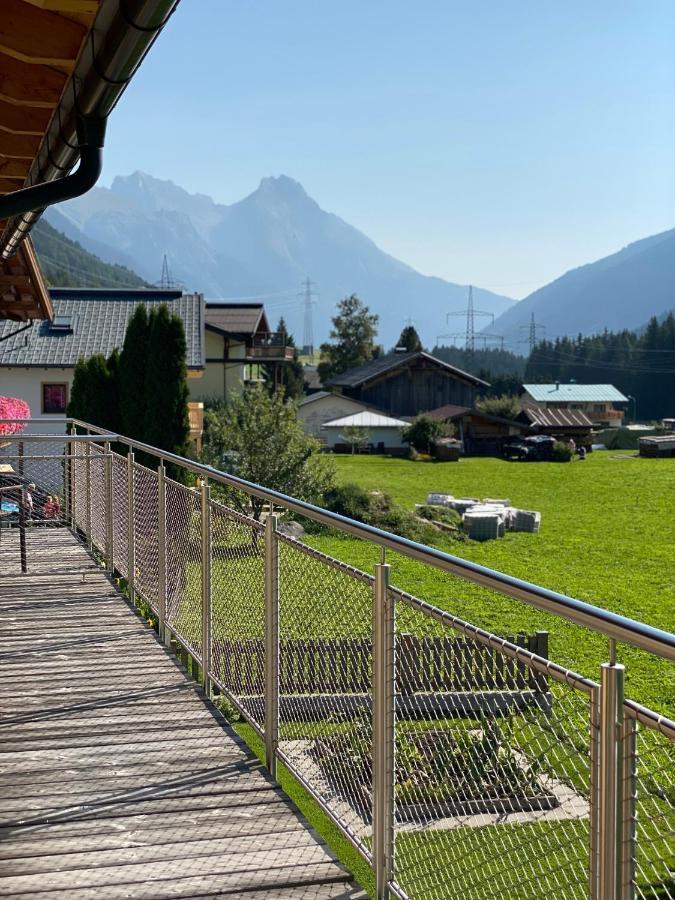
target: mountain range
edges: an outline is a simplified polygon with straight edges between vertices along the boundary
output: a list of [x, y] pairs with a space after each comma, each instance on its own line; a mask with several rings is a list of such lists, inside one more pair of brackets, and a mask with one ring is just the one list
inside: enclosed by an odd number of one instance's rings
[[502, 314], [489, 330], [504, 336], [506, 345], [512, 349], [525, 337], [533, 315], [537, 327], [537, 337], [551, 339], [564, 336], [591, 335], [605, 331], [640, 330], [651, 316], [664, 317], [675, 305], [675, 228], [630, 244], [616, 253], [570, 271], [526, 297]]
[[[81, 197], [47, 210], [45, 217], [57, 229], [105, 262], [131, 269], [147, 282], [158, 282], [166, 252], [173, 278], [189, 290], [201, 291], [210, 300], [256, 298], [264, 300], [272, 328], [281, 314], [300, 344], [303, 340], [303, 303], [301, 282], [309, 276], [317, 285], [319, 295], [313, 309], [315, 345], [326, 339], [338, 299], [354, 292], [380, 317], [378, 340], [390, 348], [410, 316], [426, 346], [433, 346], [444, 331], [464, 331], [464, 322], [460, 317], [448, 328], [445, 313], [466, 308], [468, 287], [423, 274], [382, 251], [371, 239], [334, 214], [321, 209], [298, 182], [284, 175], [263, 178], [255, 192], [230, 205], [219, 204], [205, 194], [191, 194], [172, 182], [137, 172], [115, 178], [109, 188], [95, 188]], [[604, 330], [639, 329], [651, 317], [675, 307], [675, 229], [636, 241], [610, 256], [569, 271], [519, 302], [480, 288], [473, 288], [475, 307], [495, 314], [496, 321], [484, 331], [504, 336], [506, 348], [526, 353], [527, 328], [534, 314], [538, 338], [597, 333]]]
[[[286, 176], [264, 178], [254, 193], [231, 205], [216, 204], [209, 196], [188, 193], [175, 184], [138, 172], [114, 179], [110, 188], [96, 188], [79, 198], [48, 210], [45, 216], [53, 226], [107, 262], [130, 267], [150, 283], [159, 280], [164, 252], [168, 258], [172, 277], [190, 290], [202, 291], [208, 299], [259, 297], [265, 301], [273, 328], [281, 313], [300, 344], [303, 338], [302, 281], [309, 276], [317, 285], [319, 296], [313, 310], [314, 344], [326, 339], [338, 299], [355, 292], [380, 318], [378, 338], [387, 348], [394, 343], [410, 316], [425, 343], [432, 346], [437, 335], [446, 331], [446, 312], [465, 308], [469, 287], [422, 274], [381, 250], [372, 240], [337, 216], [321, 209], [298, 182]], [[477, 287], [473, 290], [476, 306], [499, 315], [516, 301]]]

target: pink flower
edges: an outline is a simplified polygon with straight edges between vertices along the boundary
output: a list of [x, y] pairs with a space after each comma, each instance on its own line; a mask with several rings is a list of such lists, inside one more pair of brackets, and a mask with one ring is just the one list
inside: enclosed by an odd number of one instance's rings
[[15, 398], [0, 396], [0, 430], [0, 435], [11, 435], [21, 432], [26, 426], [19, 423], [9, 423], [1, 421], [3, 419], [28, 419], [31, 415], [30, 409], [27, 403], [19, 398]]

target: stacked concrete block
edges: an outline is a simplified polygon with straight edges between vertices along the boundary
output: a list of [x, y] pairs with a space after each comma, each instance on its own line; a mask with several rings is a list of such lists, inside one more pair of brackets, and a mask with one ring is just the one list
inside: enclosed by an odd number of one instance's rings
[[512, 519], [512, 530], [522, 532], [535, 533], [540, 530], [541, 516], [540, 512], [516, 509], [515, 514]]
[[454, 500], [454, 496], [450, 494], [438, 493], [429, 493], [427, 497], [427, 505], [438, 506], [451, 507]]
[[464, 531], [471, 540], [482, 541], [486, 540], [497, 539], [500, 535], [500, 528], [503, 534], [504, 525], [503, 520], [497, 511], [488, 509], [474, 509], [467, 510], [464, 516], [463, 523], [463, 527]]

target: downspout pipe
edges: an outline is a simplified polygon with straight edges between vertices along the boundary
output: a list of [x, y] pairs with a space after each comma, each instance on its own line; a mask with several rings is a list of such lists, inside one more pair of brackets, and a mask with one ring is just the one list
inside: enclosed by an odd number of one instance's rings
[[30, 212], [42, 211], [48, 206], [77, 197], [87, 192], [96, 184], [102, 170], [102, 155], [106, 126], [106, 119], [78, 115], [77, 128], [80, 162], [75, 172], [59, 179], [22, 189], [0, 198], [0, 219], [11, 218]]

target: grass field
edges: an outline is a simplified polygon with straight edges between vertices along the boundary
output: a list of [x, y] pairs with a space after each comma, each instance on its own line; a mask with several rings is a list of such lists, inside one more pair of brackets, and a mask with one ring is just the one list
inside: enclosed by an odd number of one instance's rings
[[[336, 457], [340, 479], [389, 493], [410, 509], [432, 490], [471, 496], [509, 497], [513, 504], [542, 512], [542, 528], [539, 534], [508, 533], [503, 539], [482, 544], [452, 541], [439, 532], [438, 546], [449, 552], [663, 628], [672, 629], [675, 604], [675, 575], [672, 564], [675, 533], [671, 506], [675, 491], [675, 463], [596, 452], [581, 464], [511, 464], [491, 459], [466, 459], [457, 464], [420, 463], [376, 457]], [[414, 896], [482, 898], [490, 881], [502, 896], [532, 899], [540, 889], [560, 900], [585, 895], [586, 820], [493, 828], [400, 832], [397, 845], [398, 874]], [[501, 635], [545, 629], [550, 633], [550, 658], [596, 680], [599, 664], [607, 659], [607, 640], [563, 620], [394, 554], [387, 554], [394, 584], [465, 619]], [[303, 639], [365, 635], [371, 631], [371, 587], [283, 542], [280, 555], [280, 620], [283, 637]], [[253, 548], [249, 527], [231, 524], [213, 536], [217, 547], [230, 547], [229, 556], [213, 559], [214, 639], [261, 639], [264, 628], [262, 547]], [[584, 793], [587, 783], [587, 700], [571, 688], [555, 684], [553, 716], [514, 718], [515, 742], [521, 751], [534, 752], [544, 769]], [[669, 846], [661, 833], [668, 801], [661, 794], [659, 773], [672, 769], [672, 748], [663, 737], [642, 733], [646, 748], [640, 784], [641, 884], [661, 884]], [[667, 662], [627, 647], [619, 647], [619, 657], [627, 666], [627, 695], [672, 717], [675, 679]], [[373, 887], [369, 869], [304, 789], [281, 767], [281, 784], [369, 892]], [[318, 550], [372, 573], [380, 551], [363, 541], [327, 532], [307, 535], [305, 541]], [[199, 640], [199, 567], [194, 563], [189, 578], [188, 603], [181, 608], [182, 631]], [[336, 726], [323, 722], [282, 721], [282, 740], [331, 734]], [[425, 635], [439, 627], [425, 616], [402, 607], [398, 626]], [[249, 725], [238, 723], [237, 729], [259, 755], [262, 745]], [[645, 896], [661, 897], [656, 888]]]
[[[509, 498], [514, 505], [542, 512], [542, 525], [539, 534], [509, 533], [502, 539], [483, 543], [450, 541], [440, 534], [437, 545], [448, 552], [670, 631], [675, 626], [675, 521], [675, 461], [642, 459], [609, 452], [594, 452], [584, 462], [527, 464], [511, 463], [489, 458], [468, 458], [456, 463], [426, 463], [372, 456], [336, 456], [340, 481], [354, 481], [370, 490], [383, 490], [409, 509], [423, 501], [431, 490], [462, 496]], [[391, 553], [392, 583], [469, 621], [500, 634], [549, 629], [551, 658], [590, 677], [598, 678], [598, 665], [607, 659], [607, 641], [586, 630], [512, 600]], [[672, 716], [675, 697], [675, 674], [671, 665], [633, 648], [619, 647], [619, 655], [627, 670], [627, 695]], [[334, 534], [308, 536], [311, 545], [369, 572], [379, 559], [379, 551], [360, 541]]]

